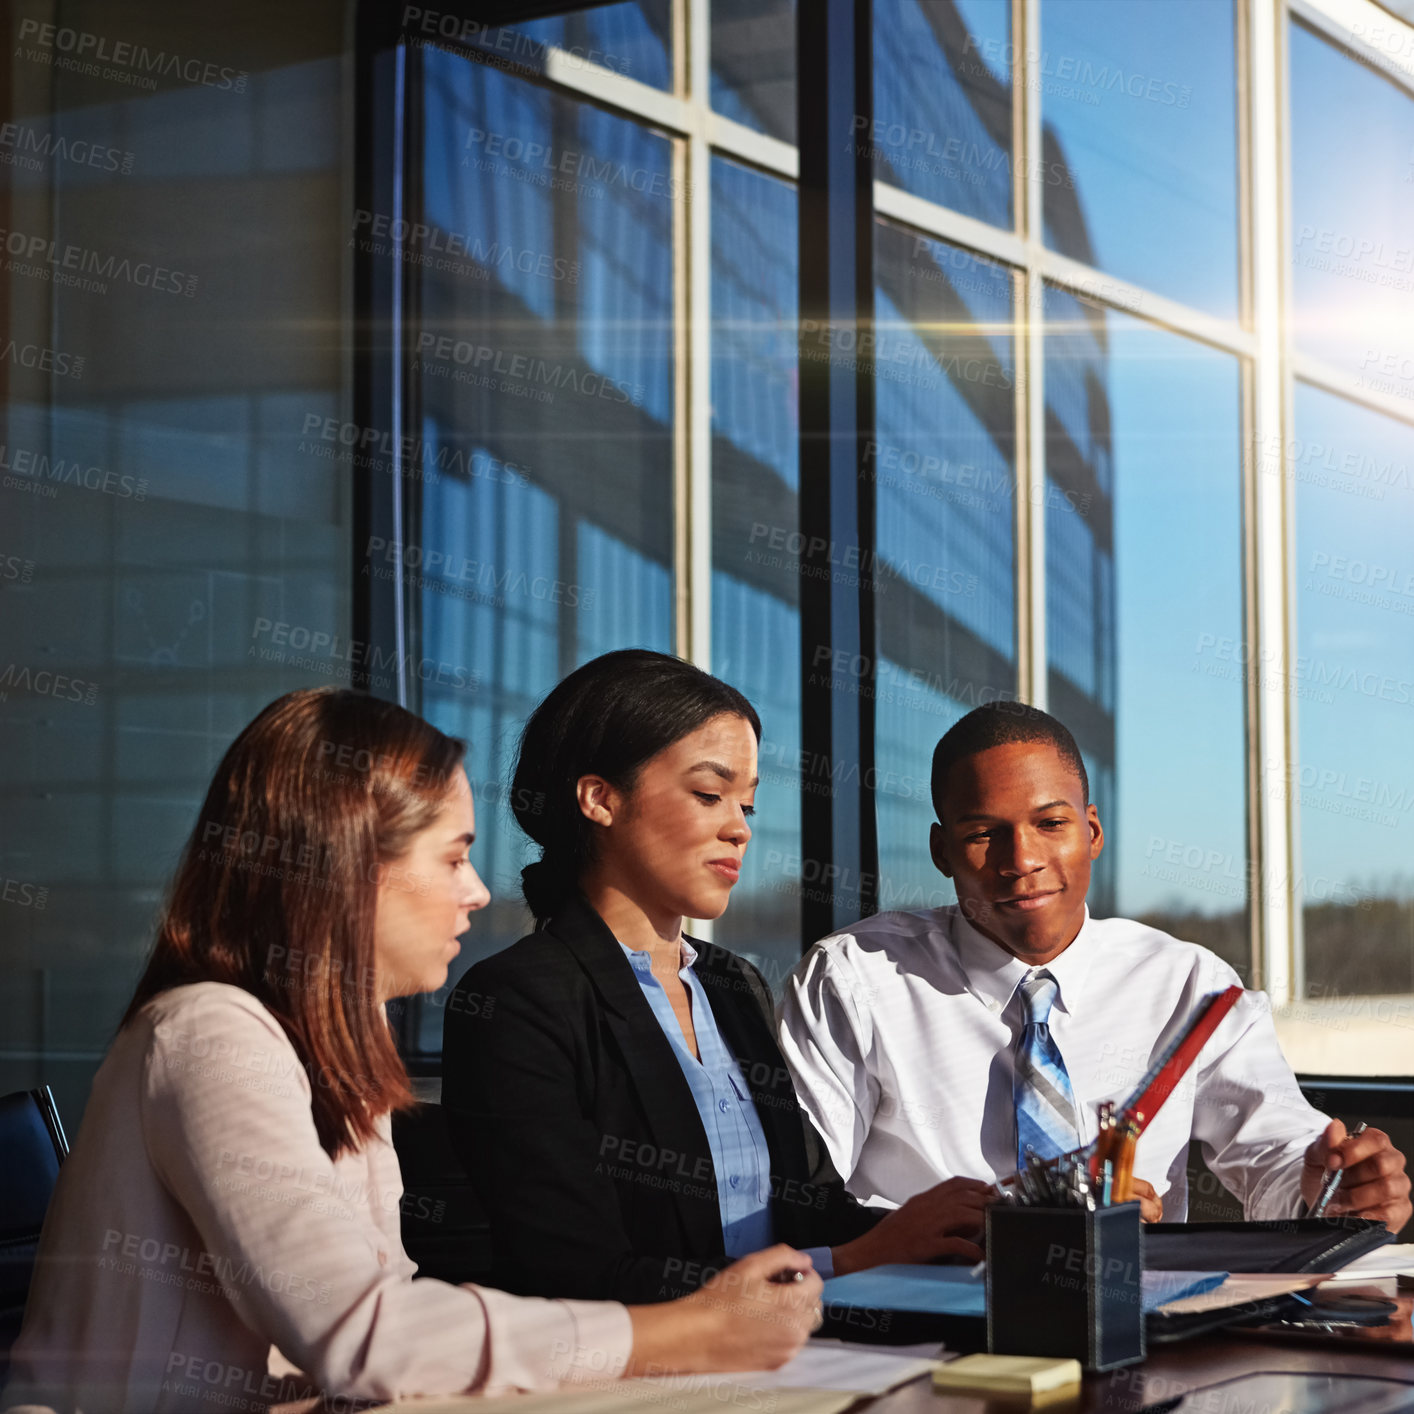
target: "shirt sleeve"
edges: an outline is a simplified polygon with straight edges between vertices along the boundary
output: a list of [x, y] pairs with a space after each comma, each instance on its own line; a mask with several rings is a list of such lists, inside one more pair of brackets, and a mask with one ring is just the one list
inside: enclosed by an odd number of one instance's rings
[[[1205, 1049], [1196, 1083], [1193, 1130], [1211, 1170], [1242, 1203], [1247, 1221], [1295, 1218], [1299, 1210], [1301, 1173], [1305, 1152], [1329, 1121], [1305, 1099], [1279, 1046], [1267, 995], [1246, 991]], [[1239, 982], [1233, 970], [1220, 963], [1213, 990]]]
[[842, 981], [841, 971], [847, 965], [823, 944], [817, 944], [788, 979], [778, 1017], [779, 1042], [801, 1103], [824, 1142], [835, 1168], [847, 1183], [856, 1168], [878, 1104], [879, 1086], [866, 1061], [873, 1041], [867, 1013], [861, 1014], [854, 1004], [852, 987]]
[[476, 1287], [413, 1279], [402, 1251], [385, 1262], [369, 1239], [368, 1195], [338, 1170], [320, 1145], [310, 1106], [310, 1083], [279, 1023], [255, 1002], [222, 989], [198, 990], [157, 1016], [146, 1060], [142, 1100], [142, 1137], [157, 1176], [199, 1231], [211, 1271], [240, 1317], [330, 1394], [384, 1401], [418, 1395], [550, 1387], [562, 1380], [622, 1373], [631, 1351], [631, 1322], [622, 1305], [523, 1299]]

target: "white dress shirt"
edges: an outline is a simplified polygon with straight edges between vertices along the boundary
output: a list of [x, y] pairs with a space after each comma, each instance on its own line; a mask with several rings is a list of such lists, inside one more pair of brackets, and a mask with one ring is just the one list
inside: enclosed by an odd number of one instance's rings
[[[156, 998], [120, 1033], [100, 1069], [72, 1152], [63, 1164], [39, 1248], [35, 1277], [1, 1408], [38, 1405], [64, 1411], [257, 1411], [313, 1386], [334, 1394], [383, 1402], [411, 1395], [545, 1388], [565, 1379], [619, 1373], [629, 1358], [632, 1335], [627, 1309], [616, 1303], [525, 1299], [481, 1287], [418, 1279], [400, 1240], [403, 1185], [385, 1114], [375, 1140], [333, 1162], [320, 1145], [312, 1116], [310, 1079], [279, 1022], [254, 996], [236, 987], [206, 982], [171, 989]], [[280, 1380], [271, 1372], [294, 1366], [307, 1380]]]
[[[1013, 1097], [1014, 1055], [1024, 1022], [1018, 984], [1031, 968], [977, 931], [953, 907], [876, 915], [814, 945], [788, 981], [779, 1019], [780, 1043], [801, 1099], [852, 1193], [865, 1203], [895, 1205], [951, 1176], [997, 1180], [1016, 1171], [1016, 1124]], [[1166, 1220], [1186, 1216], [1188, 1141], [1199, 1140], [1209, 1167], [1242, 1202], [1248, 1219], [1283, 1219], [1297, 1214], [1303, 1155], [1328, 1121], [1304, 1099], [1279, 1048], [1266, 995], [1248, 991], [1226, 1017], [1138, 1142], [1135, 1171], [1162, 1195]], [[1092, 919], [1087, 911], [1081, 932], [1046, 968], [1059, 984], [1049, 1023], [1074, 1089], [1084, 1141], [1094, 1138], [1100, 1101], [1123, 1102], [1203, 998], [1240, 980], [1213, 952], [1128, 919]]]

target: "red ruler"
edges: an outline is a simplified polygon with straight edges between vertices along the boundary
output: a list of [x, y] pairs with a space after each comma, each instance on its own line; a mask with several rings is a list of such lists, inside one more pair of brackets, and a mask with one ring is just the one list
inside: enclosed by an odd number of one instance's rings
[[1244, 988], [1237, 984], [1207, 997], [1194, 1015], [1184, 1033], [1153, 1066], [1118, 1115], [1121, 1120], [1137, 1119], [1141, 1131], [1146, 1128], [1186, 1072], [1217, 1027], [1243, 994]]

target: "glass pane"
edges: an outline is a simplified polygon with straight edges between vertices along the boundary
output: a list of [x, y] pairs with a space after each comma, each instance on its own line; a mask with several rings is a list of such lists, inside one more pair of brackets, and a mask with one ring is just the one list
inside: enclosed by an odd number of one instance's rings
[[794, 144], [796, 138], [796, 91], [795, 86], [796, 0], [711, 0], [711, 105], [716, 112], [768, 135]]
[[1235, 25], [1232, 0], [1147, 0], [1142, 4], [1117, 4], [1110, 0], [1042, 0], [1041, 96], [1043, 120], [1044, 239], [1052, 249], [1201, 310], [1234, 319], [1239, 313]]
[[869, 136], [877, 177], [913, 193], [1000, 226], [1012, 226], [1012, 124], [1010, 0], [874, 0], [874, 124]]
[[878, 661], [876, 672], [876, 785], [881, 909], [933, 907], [954, 900], [951, 885], [935, 868], [928, 854], [928, 830], [934, 819], [928, 782], [933, 747], [954, 720], [981, 702], [1015, 696], [1015, 371], [1012, 333], [1013, 277], [1007, 270], [961, 250], [880, 221], [875, 227], [877, 444], [869, 450], [876, 487], [877, 559], [874, 568]]
[[549, 47], [561, 51], [571, 68], [596, 66], [666, 91], [672, 86], [671, 0], [629, 0], [489, 29], [476, 21], [430, 9], [405, 24], [408, 34], [454, 39], [488, 54], [543, 73]]
[[1313, 1000], [1292, 1019], [1304, 1066], [1318, 1073], [1409, 1074], [1412, 1054], [1406, 1001], [1403, 1024], [1389, 1025], [1391, 1015], [1351, 998], [1414, 994], [1414, 774], [1410, 754], [1410, 705], [1414, 700], [1414, 566], [1411, 562], [1409, 528], [1414, 521], [1414, 429], [1298, 382], [1295, 401], [1296, 657], [1292, 688], [1298, 743], [1291, 788], [1299, 808], [1300, 852], [1299, 900], [1303, 908], [1306, 996]]
[[[416, 544], [404, 547], [404, 570], [420, 610], [422, 655], [467, 664], [472, 682], [423, 682], [422, 709], [432, 722], [470, 741], [470, 770], [478, 807], [477, 864], [494, 898], [475, 916], [449, 986], [471, 962], [511, 943], [529, 927], [519, 890], [519, 870], [536, 852], [515, 824], [505, 796], [520, 728], [534, 703], [572, 668], [609, 649], [635, 645], [669, 651], [672, 641], [672, 450], [673, 378], [671, 145], [637, 124], [444, 51], [425, 50], [424, 181], [429, 247], [442, 252], [421, 266], [421, 325], [414, 368], [422, 428]], [[533, 151], [574, 150], [586, 158], [576, 176], [548, 184], [535, 180]], [[442, 1013], [435, 999], [422, 1005], [420, 1029], [424, 1047], [439, 1051]], [[502, 136], [467, 162], [463, 148], [469, 131]]]
[[[49, 1083], [71, 1136], [151, 943], [160, 902], [219, 758], [242, 727], [273, 698], [294, 687], [347, 684], [367, 645], [351, 644], [351, 470], [339, 462], [341, 293], [336, 252], [342, 243], [340, 114], [346, 92], [337, 15], [291, 27], [246, 27], [239, 40], [242, 72], [216, 66], [205, 84], [120, 64], [60, 66], [41, 41], [12, 63], [4, 147], [21, 159], [3, 168], [8, 232], [44, 235], [33, 261], [9, 259], [0, 278], [0, 656], [0, 820], [0, 1094]], [[106, 42], [133, 53], [191, 53], [192, 33], [146, 9], [130, 12]], [[215, 46], [192, 59], [220, 60]]]
[[798, 526], [796, 195], [792, 186], [720, 158], [712, 159], [712, 191], [712, 669], [749, 696], [764, 723], [754, 833], [729, 909], [716, 925], [715, 940], [750, 957], [777, 988], [800, 957], [799, 899], [801, 784], [798, 554], [792, 553]]
[[1244, 694], [1239, 656], [1243, 628], [1240, 372], [1236, 359], [1047, 288], [1045, 352], [1047, 489], [1045, 509], [1049, 710], [1072, 730], [1081, 748], [1107, 841], [1092, 874], [1090, 905], [1096, 916], [1124, 915], [1211, 948], [1242, 972], [1249, 966], [1244, 751]]
[[1414, 100], [1407, 90], [1361, 64], [1303, 26], [1290, 25], [1293, 303], [1297, 347], [1354, 373], [1354, 385], [1414, 400]]

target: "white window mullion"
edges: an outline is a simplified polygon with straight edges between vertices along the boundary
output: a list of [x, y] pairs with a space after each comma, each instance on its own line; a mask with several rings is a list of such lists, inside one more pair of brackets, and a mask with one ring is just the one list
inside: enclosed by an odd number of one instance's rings
[[1414, 93], [1414, 28], [1371, 0], [1288, 0], [1291, 14], [1310, 24], [1395, 82]]
[[1013, 188], [1024, 197], [1018, 223], [1027, 257], [1022, 293], [1022, 336], [1017, 356], [1023, 360], [1022, 394], [1025, 435], [1022, 441], [1024, 454], [1017, 467], [1016, 526], [1019, 588], [1024, 600], [1024, 612], [1019, 618], [1026, 640], [1017, 642], [1021, 666], [1019, 686], [1025, 699], [1044, 711], [1048, 703], [1045, 516], [1046, 474], [1044, 358], [1044, 254], [1042, 152], [1041, 0], [1019, 0], [1012, 12], [1021, 19], [1021, 33], [1013, 46], [1018, 61], [1012, 83], [1021, 87], [1021, 121], [1018, 158], [1023, 178]]
[[712, 500], [711, 495], [711, 149], [708, 136], [710, 117], [710, 6], [707, 0], [691, 0], [687, 9], [689, 101], [694, 119], [687, 141], [687, 177], [683, 200], [687, 217], [687, 352], [688, 356], [687, 433], [687, 506], [688, 528], [687, 571], [688, 611], [687, 641], [679, 651], [704, 670], [711, 671]]
[[[711, 672], [712, 531], [711, 460], [711, 283], [710, 0], [675, 0], [676, 33], [685, 49], [686, 115], [684, 139], [679, 145], [678, 185], [674, 218], [676, 355], [678, 359], [677, 400], [674, 422], [675, 472], [675, 653]], [[690, 920], [687, 927], [694, 937], [709, 944], [713, 938], [713, 920]]]
[[1369, 377], [1354, 373], [1341, 366], [1293, 349], [1288, 353], [1293, 377], [1304, 383], [1309, 383], [1396, 421], [1414, 425], [1414, 406], [1409, 398], [1371, 386]]
[[1252, 980], [1280, 1007], [1299, 996], [1301, 943], [1297, 839], [1289, 769], [1295, 742], [1294, 702], [1285, 685], [1294, 637], [1288, 614], [1291, 498], [1284, 454], [1290, 438], [1289, 372], [1285, 360], [1284, 275], [1289, 266], [1285, 213], [1288, 194], [1283, 136], [1285, 105], [1285, 16], [1282, 0], [1249, 0], [1246, 80], [1249, 92], [1251, 211], [1251, 309], [1256, 349], [1251, 397], [1254, 477], [1255, 642], [1248, 646], [1254, 685], [1248, 700], [1254, 712], [1257, 755], [1253, 799], [1259, 855], [1252, 872], [1257, 918]]

